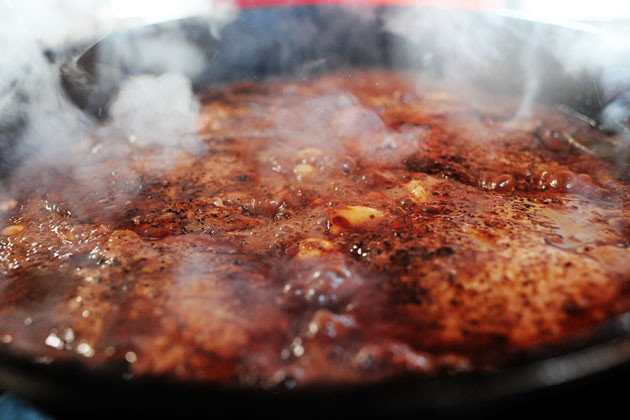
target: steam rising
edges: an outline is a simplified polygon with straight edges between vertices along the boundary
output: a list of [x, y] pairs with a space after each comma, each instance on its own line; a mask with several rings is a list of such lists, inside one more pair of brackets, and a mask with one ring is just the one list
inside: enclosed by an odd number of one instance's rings
[[[57, 74], [52, 49], [58, 43], [75, 42], [94, 29], [94, 20], [90, 13], [90, 2], [83, 2], [75, 7], [67, 1], [48, 2], [48, 10], [39, 3], [26, 1], [22, 2], [1, 1], [0, 6], [0, 49], [4, 53], [0, 65], [0, 162], [3, 167], [1, 172], [5, 172], [5, 167], [13, 168], [22, 157], [27, 156], [35, 160], [52, 156], [79, 138], [78, 134], [89, 124], [73, 106], [67, 103], [57, 84]], [[41, 13], [32, 13], [36, 9]]]
[[175, 142], [185, 134], [194, 133], [199, 108], [199, 104], [192, 92], [190, 80], [177, 73], [167, 73], [160, 76], [143, 75], [128, 79], [122, 86], [120, 92], [111, 107], [110, 112], [112, 124], [140, 145], [145, 145], [153, 143], [167, 144]]
[[160, 74], [168, 72], [173, 72], [181, 74], [191, 79], [195, 78], [204, 70], [205, 60], [200, 50], [185, 38], [180, 31], [167, 32], [156, 34], [149, 37], [133, 37], [128, 40], [124, 38], [115, 41], [112, 47], [116, 62], [129, 67], [135, 72], [140, 73]]
[[[142, 17], [133, 19], [127, 13], [132, 5], [123, 2], [58, 0], [49, 2], [25, 1], [16, 2], [0, 0], [0, 49], [4, 52], [0, 65], [0, 163], [5, 174], [10, 173], [18, 164], [25, 170], [36, 167], [43, 162], [69, 166], [84, 165], [91, 160], [90, 156], [77, 156], [82, 153], [77, 145], [95, 133], [97, 122], [73, 104], [61, 87], [59, 68], [69, 45], [88, 45], [102, 37], [118, 24], [124, 27], [134, 24], [144, 23]], [[200, 105], [193, 94], [190, 79], [199, 75], [203, 70], [207, 60], [198, 47], [187, 40], [182, 31], [171, 29], [163, 35], [143, 38], [131, 44], [125, 37], [118, 38], [112, 48], [120, 63], [131, 63], [135, 74], [122, 81], [118, 94], [113, 98], [106, 133], [126, 136], [139, 146], [158, 144], [167, 147], [181, 147], [181, 138], [186, 137], [189, 147]], [[235, 16], [231, 3], [191, 0], [178, 5], [178, 14], [167, 18], [181, 18], [187, 15], [206, 16], [211, 28], [219, 28]], [[149, 20], [155, 18], [158, 9], [164, 11], [161, 2], [151, 2], [140, 9], [150, 12]], [[153, 75], [143, 74], [149, 70]]]
[[[540, 32], [527, 34], [525, 43], [517, 51], [510, 47], [510, 39], [521, 35], [519, 27], [503, 16], [484, 15], [423, 8], [392, 8], [383, 15], [383, 29], [411, 42], [396, 52], [404, 61], [422, 65], [426, 69], [436, 71], [449, 80], [469, 82], [485, 78], [500, 86], [517, 84], [522, 99], [520, 108], [513, 117], [517, 119], [527, 117], [532, 104], [548, 93], [549, 86], [543, 83], [553, 66], [561, 66], [563, 74], [578, 77], [586, 72], [602, 74], [595, 87], [602, 109], [601, 118], [604, 125], [618, 129], [628, 118], [628, 99], [619, 88], [630, 84], [629, 46], [627, 40], [585, 32], [578, 37], [560, 35], [565, 32], [542, 26]], [[62, 47], [73, 43], [92, 41], [105, 34], [112, 24], [98, 19], [100, 13], [113, 18], [116, 4], [121, 7], [129, 2], [82, 1], [58, 0], [43, 4], [33, 1], [12, 2], [0, 0], [0, 43], [4, 56], [0, 63], [0, 151], [5, 165], [12, 166], [21, 158], [28, 164], [53, 160], [68, 155], [67, 150], [94, 132], [96, 123], [70, 103], [59, 83], [59, 58], [64, 52]], [[198, 47], [187, 40], [181, 31], [170, 30], [167, 34], [152, 36], [130, 44], [123, 36], [113, 47], [121, 63], [132, 63], [137, 74], [122, 82], [119, 93], [111, 102], [110, 119], [106, 123], [113, 133], [120, 133], [138, 146], [158, 145], [166, 147], [183, 147], [182, 138], [193, 138], [200, 105], [193, 94], [190, 79], [199, 76], [206, 68], [208, 59]], [[342, 130], [357, 126], [355, 119], [369, 125], [381, 123], [375, 114], [359, 109], [355, 99], [341, 92], [338, 96], [318, 99], [309, 104], [308, 121], [315, 128], [311, 136], [325, 142], [329, 135], [319, 131], [324, 120], [333, 120]], [[191, 1], [181, 3], [179, 9], [190, 6], [207, 15], [210, 29], [218, 37], [223, 26], [237, 15], [231, 3], [223, 1]], [[159, 2], [145, 2], [138, 10], [151, 9], [154, 13], [148, 18], [156, 21], [169, 18], [156, 12], [175, 9], [161, 7]], [[376, 21], [375, 8], [360, 7], [346, 9], [364, 21]], [[496, 64], [506, 61], [515, 62], [523, 74], [513, 74], [512, 67]], [[555, 61], [542, 60], [535, 52], [546, 46], [545, 50]], [[311, 63], [318, 68], [327, 66], [328, 57], [320, 57]], [[71, 165], [85, 160], [73, 158]], [[6, 156], [14, 156], [11, 162], [6, 162]], [[140, 74], [150, 70], [154, 75]]]
[[503, 25], [503, 20], [498, 16], [483, 16], [480, 23], [479, 16], [439, 9], [414, 8], [402, 11], [396, 9], [386, 12], [384, 24], [384, 30], [412, 41], [417, 45], [430, 46], [429, 49], [419, 48], [414, 51], [410, 49], [400, 52], [413, 60], [430, 64], [438, 54], [442, 61], [441, 70], [445, 77], [452, 80], [468, 80], [476, 75], [490, 71], [491, 63], [500, 58], [500, 52], [493, 34]]
[[[553, 90], [571, 78], [593, 80], [594, 98], [587, 101], [593, 109], [604, 108], [630, 83], [630, 42], [622, 37], [612, 35], [586, 25], [570, 24], [527, 25], [527, 20], [521, 16], [511, 19], [512, 12], [504, 11], [500, 13], [483, 15], [445, 9], [412, 8], [400, 10], [393, 9], [385, 14], [384, 25], [385, 30], [411, 42], [403, 45], [398, 53], [407, 61], [419, 63], [430, 70], [435, 70], [448, 80], [459, 81], [481, 81], [494, 86], [516, 88], [520, 91], [521, 106], [514, 118], [527, 117], [533, 103], [553, 96]], [[619, 122], [620, 110], [613, 102], [611, 110], [602, 111], [603, 123], [609, 123], [612, 115]]]

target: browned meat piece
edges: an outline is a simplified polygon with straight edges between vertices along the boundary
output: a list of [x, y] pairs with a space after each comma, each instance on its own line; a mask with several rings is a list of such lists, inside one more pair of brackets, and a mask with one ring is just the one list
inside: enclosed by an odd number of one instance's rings
[[378, 381], [411, 372], [420, 376], [506, 366], [540, 345], [562, 345], [630, 307], [630, 187], [626, 172], [573, 148], [556, 133], [589, 131], [585, 124], [541, 105], [525, 119], [511, 120], [519, 104], [466, 89], [448, 90], [435, 81], [383, 71], [339, 72], [303, 82], [284, 80], [219, 87], [201, 96], [200, 143], [195, 146], [147, 146], [97, 134], [77, 145], [65, 163], [18, 170], [7, 182], [0, 207], [5, 222], [0, 240], [0, 339], [5, 351], [48, 362], [75, 360], [92, 369], [124, 363], [130, 373], [187, 381], [208, 381], [228, 386], [286, 387]]

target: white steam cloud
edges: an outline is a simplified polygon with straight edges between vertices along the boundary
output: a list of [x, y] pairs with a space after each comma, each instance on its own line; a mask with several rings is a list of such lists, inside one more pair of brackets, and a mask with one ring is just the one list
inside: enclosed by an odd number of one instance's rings
[[[96, 122], [72, 103], [60, 84], [60, 65], [69, 46], [88, 45], [117, 28], [138, 27], [145, 24], [193, 16], [207, 20], [211, 29], [216, 30], [235, 17], [235, 10], [228, 1], [183, 0], [175, 7], [168, 1], [128, 2], [97, 0], [56, 0], [44, 2], [29, 0], [20, 1], [0, 0], [0, 49], [3, 53], [0, 69], [0, 163], [9, 169], [19, 162], [37, 164], [42, 161], [48, 162], [68, 154], [68, 147], [85, 139], [96, 129]], [[179, 140], [183, 135], [190, 139], [199, 109], [189, 79], [197, 76], [203, 71], [207, 58], [197, 46], [187, 40], [183, 31], [170, 27], [165, 33], [130, 42], [126, 37], [114, 38], [114, 44], [110, 44], [116, 59], [132, 68], [135, 74], [120, 83], [118, 95], [112, 98], [108, 133], [122, 133], [142, 145], [158, 143], [164, 146], [181, 146]], [[72, 159], [73, 164], [85, 161], [81, 159]]]
[[[550, 75], [573, 77], [579, 79], [589, 75], [597, 78], [593, 87], [596, 91], [593, 107], [604, 107], [616, 99], [618, 94], [630, 85], [630, 40], [627, 34], [607, 32], [592, 26], [569, 22], [536, 23], [528, 21], [529, 17], [506, 11], [492, 14], [471, 13], [446, 9], [432, 9], [419, 7], [410, 9], [393, 9], [385, 15], [384, 29], [409, 41], [398, 54], [408, 60], [422, 64], [429, 68], [439, 67], [438, 71], [445, 79], [465, 82], [485, 79], [498, 86], [508, 85], [519, 86], [521, 98], [521, 106], [514, 118], [526, 117], [532, 105], [549, 94], [547, 83]], [[610, 123], [611, 115], [617, 120], [623, 116], [618, 102], [609, 110], [604, 108], [601, 117], [603, 123]], [[626, 107], [625, 119], [630, 115], [630, 110]], [[591, 3], [591, 8], [598, 9]]]
[[0, 0], [0, 49], [4, 55], [0, 63], [0, 137], [3, 164], [13, 164], [20, 154], [35, 157], [52, 154], [67, 147], [88, 124], [87, 119], [67, 101], [58, 84], [58, 69], [53, 62], [52, 51], [58, 45], [75, 42], [84, 39], [97, 31], [97, 24], [90, 11], [96, 2], [88, 1], [78, 3], [66, 1], [53, 1], [45, 3], [30, 1], [13, 2]]
[[155, 143], [166, 144], [176, 143], [178, 138], [195, 132], [199, 104], [191, 89], [191, 81], [178, 73], [167, 73], [160, 76], [141, 75], [131, 78], [124, 82], [119, 93], [110, 110], [113, 125], [119, 129], [134, 142], [143, 145]]

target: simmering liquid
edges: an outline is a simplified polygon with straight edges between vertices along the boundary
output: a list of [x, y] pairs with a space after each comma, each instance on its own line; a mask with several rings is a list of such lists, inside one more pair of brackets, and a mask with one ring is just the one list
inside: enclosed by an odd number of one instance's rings
[[528, 117], [514, 119], [519, 103], [477, 92], [470, 88], [449, 89], [432, 80], [378, 70], [327, 73], [311, 80], [276, 80], [217, 87], [202, 95], [198, 135], [167, 145], [144, 144], [141, 132], [131, 139], [96, 135], [76, 144], [67, 152], [67, 161], [20, 170], [6, 182], [8, 193], [0, 204], [4, 223], [0, 240], [0, 341], [4, 351], [46, 363], [73, 360], [90, 369], [124, 365], [125, 374], [242, 387], [284, 387], [371, 382], [404, 375], [428, 376], [504, 367], [541, 345], [563, 345], [607, 319], [630, 309], [630, 184], [628, 171], [573, 147], [567, 135], [603, 136], [576, 118], [548, 107], [534, 107]]

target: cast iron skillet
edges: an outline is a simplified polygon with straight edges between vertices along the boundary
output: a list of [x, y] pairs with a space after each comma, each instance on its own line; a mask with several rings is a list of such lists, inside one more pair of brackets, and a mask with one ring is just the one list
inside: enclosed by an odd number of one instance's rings
[[[268, 408], [284, 416], [306, 411], [348, 410], [371, 413], [387, 410], [420, 410], [426, 412], [457, 415], [470, 408], [509, 403], [561, 387], [568, 388], [581, 381], [594, 381], [601, 376], [630, 369], [630, 314], [605, 322], [587, 336], [581, 337], [561, 348], [539, 349], [524, 356], [516, 367], [490, 372], [426, 379], [407, 377], [383, 383], [352, 387], [316, 388], [288, 391], [243, 390], [170, 383], [157, 378], [124, 379], [116, 366], [89, 372], [74, 364], [44, 364], [0, 351], [0, 386], [37, 403], [52, 412], [119, 410], [151, 410], [162, 413], [187, 414], [202, 412], [209, 414], [257, 414]], [[129, 74], [152, 71], [117, 55], [115, 42], [136, 43], [140, 49], [143, 40], [172, 33], [182, 34], [205, 54], [207, 68], [192, 80], [196, 91], [202, 91], [213, 85], [246, 79], [257, 80], [284, 75], [307, 77], [328, 70], [346, 67], [380, 67], [396, 69], [415, 69], [437, 75], [442, 74], [449, 57], [440, 57], [430, 28], [421, 36], [409, 41], [383, 30], [383, 16], [395, 9], [391, 6], [378, 8], [369, 16], [333, 6], [244, 9], [236, 19], [220, 31], [220, 39], [212, 35], [205, 21], [190, 19], [112, 35], [99, 44], [98, 51], [90, 60], [100, 78], [84, 80], [65, 89], [73, 89], [79, 106], [101, 118], [106, 118], [107, 106], [120, 79]], [[566, 74], [542, 37], [534, 39], [531, 34], [584, 36], [578, 29], [555, 26], [511, 17], [457, 11], [497, 34], [502, 40], [490, 66], [492, 72], [476, 75], [474, 82], [491, 91], [519, 95], [526, 88], [528, 65], [532, 59], [542, 64], [538, 101], [564, 105], [596, 121], [604, 103], [598, 89], [599, 75], [587, 72]], [[429, 60], [426, 54], [408, 55], [409, 49], [432, 53]], [[57, 59], [62, 67], [74, 63], [66, 58]], [[63, 83], [73, 75], [65, 72]], [[69, 49], [76, 54], [83, 49]]]

